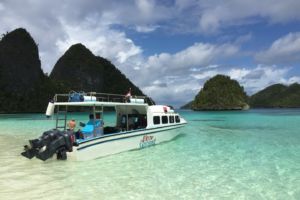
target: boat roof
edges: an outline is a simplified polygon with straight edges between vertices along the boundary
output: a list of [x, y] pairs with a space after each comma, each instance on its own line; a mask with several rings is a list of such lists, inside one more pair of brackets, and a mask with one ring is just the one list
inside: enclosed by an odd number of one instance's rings
[[121, 106], [148, 106], [148, 104], [144, 103], [133, 103], [115, 102], [104, 102], [96, 101], [92, 101], [90, 102], [54, 102], [54, 105], [59, 106], [88, 106], [86, 107], [93, 106], [102, 106], [106, 107]]

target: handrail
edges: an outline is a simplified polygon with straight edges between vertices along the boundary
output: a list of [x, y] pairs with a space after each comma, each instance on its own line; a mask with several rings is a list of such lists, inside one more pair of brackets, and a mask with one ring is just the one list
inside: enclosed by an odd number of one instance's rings
[[[79, 92], [77, 93], [81, 93], [85, 96], [87, 96], [96, 97], [96, 101], [101, 102], [124, 102], [128, 101], [128, 97], [126, 95], [107, 93], [88, 92]], [[56, 102], [68, 102], [69, 100], [69, 99], [71, 92], [75, 92], [76, 91], [71, 91], [70, 93], [66, 94], [55, 94], [53, 99], [55, 103]], [[145, 103], [149, 103], [147, 104], [152, 105], [154, 104], [151, 98], [144, 96], [132, 95], [131, 98], [139, 99], [143, 99]]]

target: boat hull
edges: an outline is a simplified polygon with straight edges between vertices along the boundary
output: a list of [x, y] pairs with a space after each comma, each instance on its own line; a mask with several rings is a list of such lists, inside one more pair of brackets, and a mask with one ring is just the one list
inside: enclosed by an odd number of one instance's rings
[[78, 160], [80, 161], [89, 160], [114, 154], [135, 149], [140, 149], [171, 140], [181, 133], [177, 130], [185, 125], [183, 124], [179, 124], [175, 126], [169, 126], [157, 128], [151, 128], [122, 133], [115, 135], [106, 136], [88, 141], [83, 142], [79, 144], [79, 146], [74, 148], [73, 151], [68, 154], [68, 159], [73, 160]]

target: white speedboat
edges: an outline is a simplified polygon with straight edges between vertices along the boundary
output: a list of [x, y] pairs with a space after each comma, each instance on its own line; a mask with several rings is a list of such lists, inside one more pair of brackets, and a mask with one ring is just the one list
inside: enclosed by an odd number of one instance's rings
[[[38, 158], [42, 160], [46, 160], [56, 155], [57, 159], [84, 160], [88, 160], [134, 149], [140, 149], [171, 140], [181, 133], [177, 130], [184, 126], [187, 122], [169, 106], [159, 105], [149, 105], [149, 98], [142, 96], [129, 96], [99, 93], [86, 93], [88, 94], [75, 93], [71, 94], [59, 94], [55, 95], [54, 100], [49, 103], [46, 114], [49, 117], [55, 113], [56, 127], [52, 130], [44, 132], [42, 136], [37, 139], [29, 140], [30, 145], [24, 146], [25, 150], [22, 155], [30, 159], [34, 157]], [[67, 122], [74, 110], [82, 110], [90, 112], [90, 118], [89, 122], [85, 124], [81, 123], [82, 128], [78, 132], [74, 128], [76, 121]], [[114, 109], [116, 114], [116, 121], [114, 126], [104, 126], [103, 117], [107, 108]]]

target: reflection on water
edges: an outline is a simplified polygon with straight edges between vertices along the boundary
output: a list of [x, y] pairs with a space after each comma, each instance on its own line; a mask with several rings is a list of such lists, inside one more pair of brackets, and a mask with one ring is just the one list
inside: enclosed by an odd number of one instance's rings
[[[181, 113], [189, 122], [187, 126], [179, 130], [182, 134], [173, 141], [136, 151], [131, 151], [90, 161], [78, 162], [50, 160], [45, 162], [36, 159], [30, 160], [20, 156], [23, 146], [30, 139], [39, 136], [43, 131], [53, 128], [55, 120], [44, 120], [42, 115], [37, 114], [0, 116], [0, 199], [212, 199], [300, 199], [300, 132], [299, 128], [300, 112], [279, 110], [269, 112], [264, 110], [264, 114], [260, 111], [238, 112], [195, 112], [185, 111]], [[106, 125], [114, 122], [114, 112], [104, 117]], [[79, 121], [86, 121], [87, 115], [74, 114], [73, 118]], [[285, 113], [292, 112], [292, 115], [281, 115]]]

